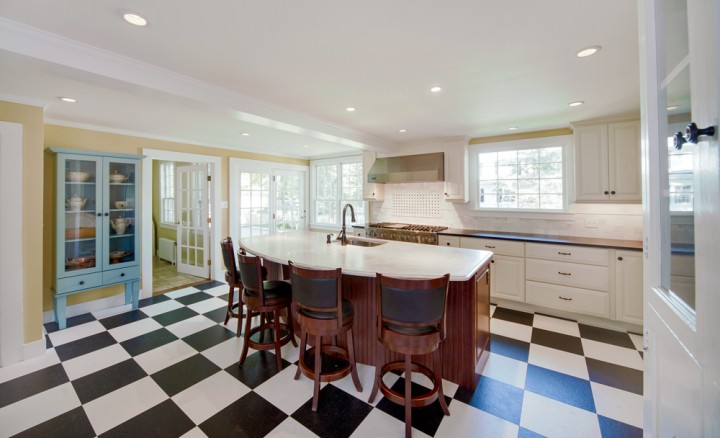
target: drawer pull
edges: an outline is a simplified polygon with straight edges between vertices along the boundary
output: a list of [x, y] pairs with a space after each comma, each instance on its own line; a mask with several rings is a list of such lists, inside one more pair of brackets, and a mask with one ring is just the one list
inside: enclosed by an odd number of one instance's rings
[[558, 251], [558, 254], [561, 255], [572, 255], [572, 253], [570, 252], [562, 252]]
[[80, 280], [79, 285], [84, 285], [85, 283], [85, 281], [81, 281]]
[[558, 271], [559, 276], [560, 275], [569, 276], [571, 275], [571, 273], [567, 273]]
[[120, 277], [124, 277], [125, 275], [125, 273], [122, 273], [121, 272]]
[[572, 301], [572, 297], [569, 298], [561, 296], [558, 296], [559, 299], [567, 301]]
[[495, 246], [491, 245], [485, 245], [486, 248], [488, 248], [492, 249], [497, 248]]

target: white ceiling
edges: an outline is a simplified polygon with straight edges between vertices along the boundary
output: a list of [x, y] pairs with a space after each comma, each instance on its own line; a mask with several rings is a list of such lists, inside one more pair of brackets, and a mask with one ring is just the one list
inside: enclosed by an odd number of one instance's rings
[[[119, 1], [75, 0], [0, 0], [0, 99], [43, 104], [48, 122], [256, 152], [310, 158], [367, 149], [391, 152], [401, 143], [448, 137], [475, 137], [507, 134], [509, 127], [519, 127], [518, 132], [567, 127], [569, 122], [639, 112], [639, 69], [636, 3], [628, 0], [511, 0], [499, 1], [457, 0], [369, 0], [358, 2], [331, 0], [287, 0], [202, 2], [190, 0]], [[121, 11], [136, 11], [150, 22], [140, 29], [122, 21]], [[599, 54], [588, 58], [575, 58], [577, 50], [592, 45], [603, 46]], [[75, 105], [58, 101], [58, 95], [77, 98]], [[583, 100], [586, 105], [570, 108], [568, 102]], [[433, 85], [444, 87], [438, 94], [428, 92]], [[349, 105], [358, 109], [353, 114], [344, 110]]]

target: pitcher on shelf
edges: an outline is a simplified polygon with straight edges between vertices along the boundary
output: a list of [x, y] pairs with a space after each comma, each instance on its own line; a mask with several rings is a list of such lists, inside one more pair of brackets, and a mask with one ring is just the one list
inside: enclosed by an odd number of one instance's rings
[[110, 220], [110, 224], [116, 234], [121, 235], [126, 232], [127, 228], [130, 224], [130, 218], [118, 218]]

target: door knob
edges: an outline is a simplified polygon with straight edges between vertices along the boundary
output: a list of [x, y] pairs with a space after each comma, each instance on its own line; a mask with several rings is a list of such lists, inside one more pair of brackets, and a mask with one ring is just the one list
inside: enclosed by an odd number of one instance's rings
[[689, 143], [696, 144], [699, 137], [704, 136], [710, 136], [710, 137], [715, 135], [715, 126], [710, 126], [706, 128], [700, 129], [697, 126], [694, 122], [687, 125], [685, 137]]

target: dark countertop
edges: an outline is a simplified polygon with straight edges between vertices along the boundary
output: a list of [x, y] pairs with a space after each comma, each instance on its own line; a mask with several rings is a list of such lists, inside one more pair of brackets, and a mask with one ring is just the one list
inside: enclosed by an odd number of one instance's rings
[[437, 233], [440, 235], [461, 236], [470, 237], [489, 238], [530, 242], [556, 244], [576, 245], [598, 247], [635, 250], [642, 250], [643, 246], [641, 240], [630, 240], [610, 239], [567, 236], [522, 233], [489, 231], [479, 230], [452, 229], [448, 229]]

